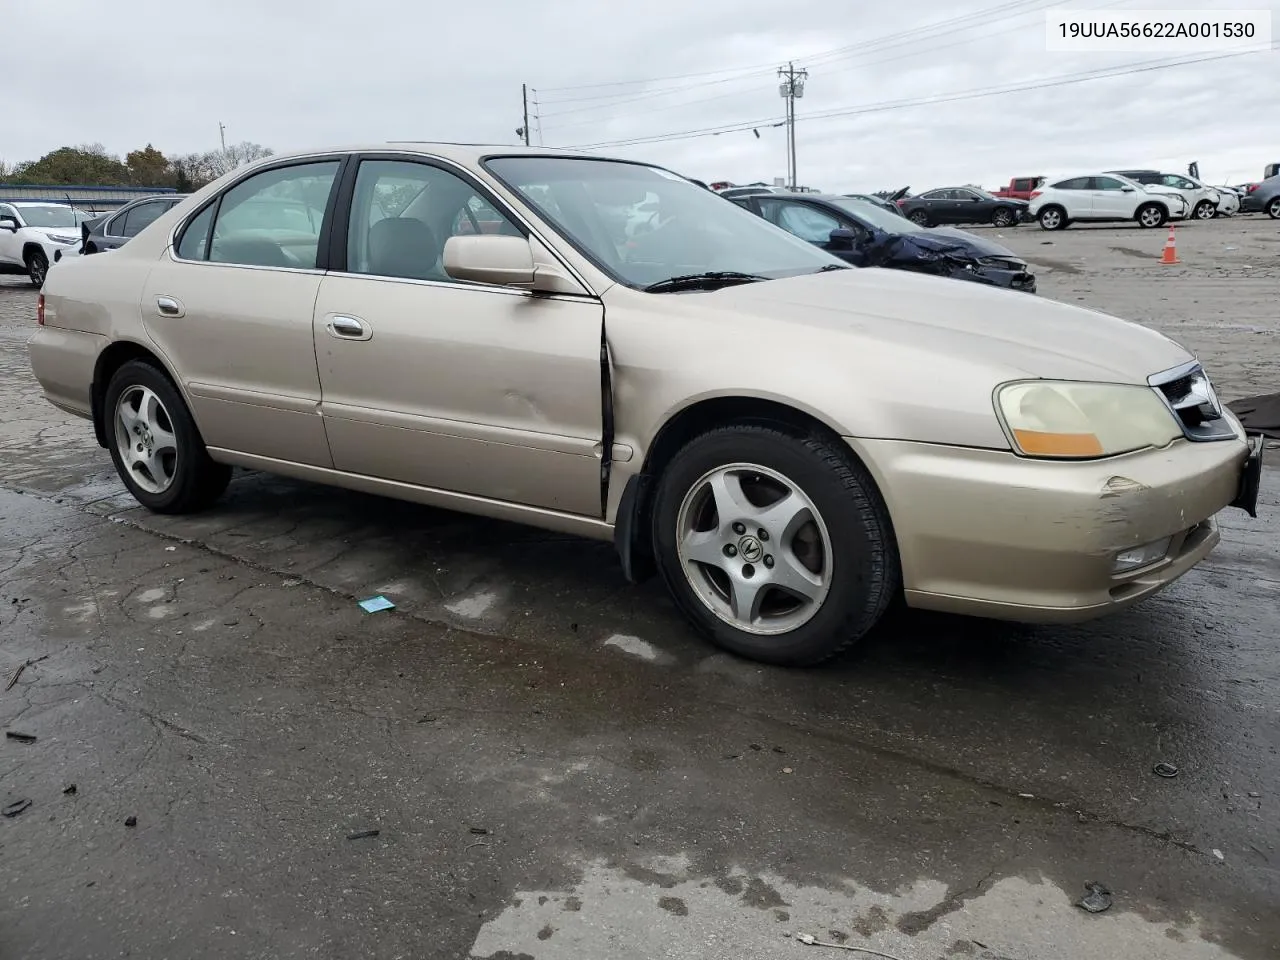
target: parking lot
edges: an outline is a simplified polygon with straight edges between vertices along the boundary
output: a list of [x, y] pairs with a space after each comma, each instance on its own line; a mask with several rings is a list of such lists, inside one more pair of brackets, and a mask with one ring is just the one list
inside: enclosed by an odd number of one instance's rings
[[[0, 741], [2, 803], [32, 802], [0, 825], [0, 954], [8, 958], [237, 957], [748, 960], [843, 954], [798, 942], [800, 933], [909, 960], [958, 957], [1002, 960], [1277, 957], [1280, 947], [1280, 449], [1273, 443], [1257, 521], [1235, 510], [1222, 517], [1223, 543], [1206, 563], [1154, 600], [1099, 624], [1038, 628], [915, 614], [896, 615], [853, 655], [817, 671], [781, 671], [727, 658], [691, 635], [657, 583], [628, 587], [609, 546], [261, 475], [240, 474], [217, 509], [191, 518], [150, 516], [125, 493], [90, 427], [43, 402], [26, 364], [36, 296], [20, 277], [0, 278], [0, 686], [31, 660], [0, 699], [3, 728], [37, 739]], [[1041, 294], [1147, 323], [1198, 351], [1225, 400], [1280, 390], [1280, 224], [1254, 215], [1177, 227], [1178, 266], [1157, 264], [1168, 231], [1110, 227], [978, 229], [1033, 261]], [[1096, 916], [1073, 905], [1093, 880], [1110, 889], [1115, 905]], [[397, 610], [365, 615], [356, 601], [381, 592]]]

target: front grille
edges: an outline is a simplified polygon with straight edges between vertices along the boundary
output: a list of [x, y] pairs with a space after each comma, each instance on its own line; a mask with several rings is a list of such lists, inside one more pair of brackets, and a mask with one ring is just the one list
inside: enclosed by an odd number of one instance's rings
[[1027, 268], [1025, 262], [1010, 258], [999, 256], [989, 256], [980, 258], [978, 262], [983, 265], [996, 268], [1018, 272], [1024, 271]]
[[1199, 363], [1193, 362], [1149, 378], [1149, 383], [1155, 387], [1179, 421], [1187, 438], [1196, 441], [1204, 441], [1228, 439], [1236, 436], [1234, 428], [1224, 416], [1215, 391], [1207, 375]]

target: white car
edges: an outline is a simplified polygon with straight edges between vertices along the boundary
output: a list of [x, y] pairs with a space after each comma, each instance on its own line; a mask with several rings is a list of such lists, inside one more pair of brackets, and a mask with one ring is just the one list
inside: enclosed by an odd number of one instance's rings
[[[1160, 172], [1155, 170], [1121, 170], [1108, 172], [1123, 176], [1146, 187], [1149, 192], [1176, 193], [1185, 199], [1191, 212], [1190, 216], [1200, 220], [1212, 219], [1221, 213], [1229, 215], [1222, 207], [1223, 195], [1219, 190], [1192, 176]], [[1237, 212], [1238, 202], [1230, 212]]]
[[1121, 175], [1105, 173], [1087, 173], [1046, 178], [1043, 184], [1031, 193], [1028, 214], [1047, 230], [1063, 229], [1073, 222], [1107, 222], [1134, 221], [1144, 228], [1160, 227], [1168, 221], [1186, 218], [1190, 209], [1185, 199], [1177, 192], [1165, 193], [1150, 192], [1142, 185]]
[[42, 287], [50, 264], [57, 260], [59, 253], [78, 246], [81, 241], [80, 223], [89, 215], [68, 204], [49, 202], [16, 201], [0, 203], [0, 267], [22, 267], [36, 288]]
[[1234, 188], [1227, 186], [1215, 186], [1214, 189], [1219, 193], [1218, 214], [1224, 216], [1232, 216], [1240, 211], [1241, 203], [1241, 195]]

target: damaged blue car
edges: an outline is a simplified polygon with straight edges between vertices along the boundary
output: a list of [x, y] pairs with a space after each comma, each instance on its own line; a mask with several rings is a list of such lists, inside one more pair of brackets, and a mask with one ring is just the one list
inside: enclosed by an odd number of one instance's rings
[[1036, 280], [1026, 261], [998, 243], [961, 229], [941, 227], [930, 228], [917, 225], [899, 214], [862, 199], [830, 195], [777, 193], [733, 198], [729, 200], [857, 267], [886, 267], [955, 278], [1030, 293], [1036, 292]]

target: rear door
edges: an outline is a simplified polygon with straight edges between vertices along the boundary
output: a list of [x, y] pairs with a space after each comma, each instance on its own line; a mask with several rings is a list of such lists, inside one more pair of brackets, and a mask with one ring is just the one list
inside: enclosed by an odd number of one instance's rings
[[290, 160], [259, 169], [231, 184], [191, 215], [177, 233], [175, 246], [157, 261], [146, 282], [140, 306], [144, 324], [186, 389], [196, 420], [209, 446], [276, 460], [328, 467], [332, 463], [319, 411], [320, 390], [312, 332], [313, 311], [325, 265], [326, 243], [343, 155], [326, 155]]
[[[0, 229], [0, 262], [11, 264], [22, 264], [21, 243], [13, 223], [7, 223], [4, 229]], [[7, 204], [0, 204], [0, 216], [12, 217], [16, 220], [20, 219], [15, 208]]]
[[604, 307], [595, 296], [535, 295], [526, 290], [453, 280], [441, 267], [443, 247], [449, 236], [479, 233], [526, 236], [528, 231], [475, 178], [443, 161], [392, 154], [362, 156], [344, 182], [342, 214], [337, 221], [333, 271], [323, 279], [314, 308], [314, 340], [323, 393], [320, 409], [337, 470], [582, 516], [601, 516], [601, 446], [602, 442], [601, 337]]

